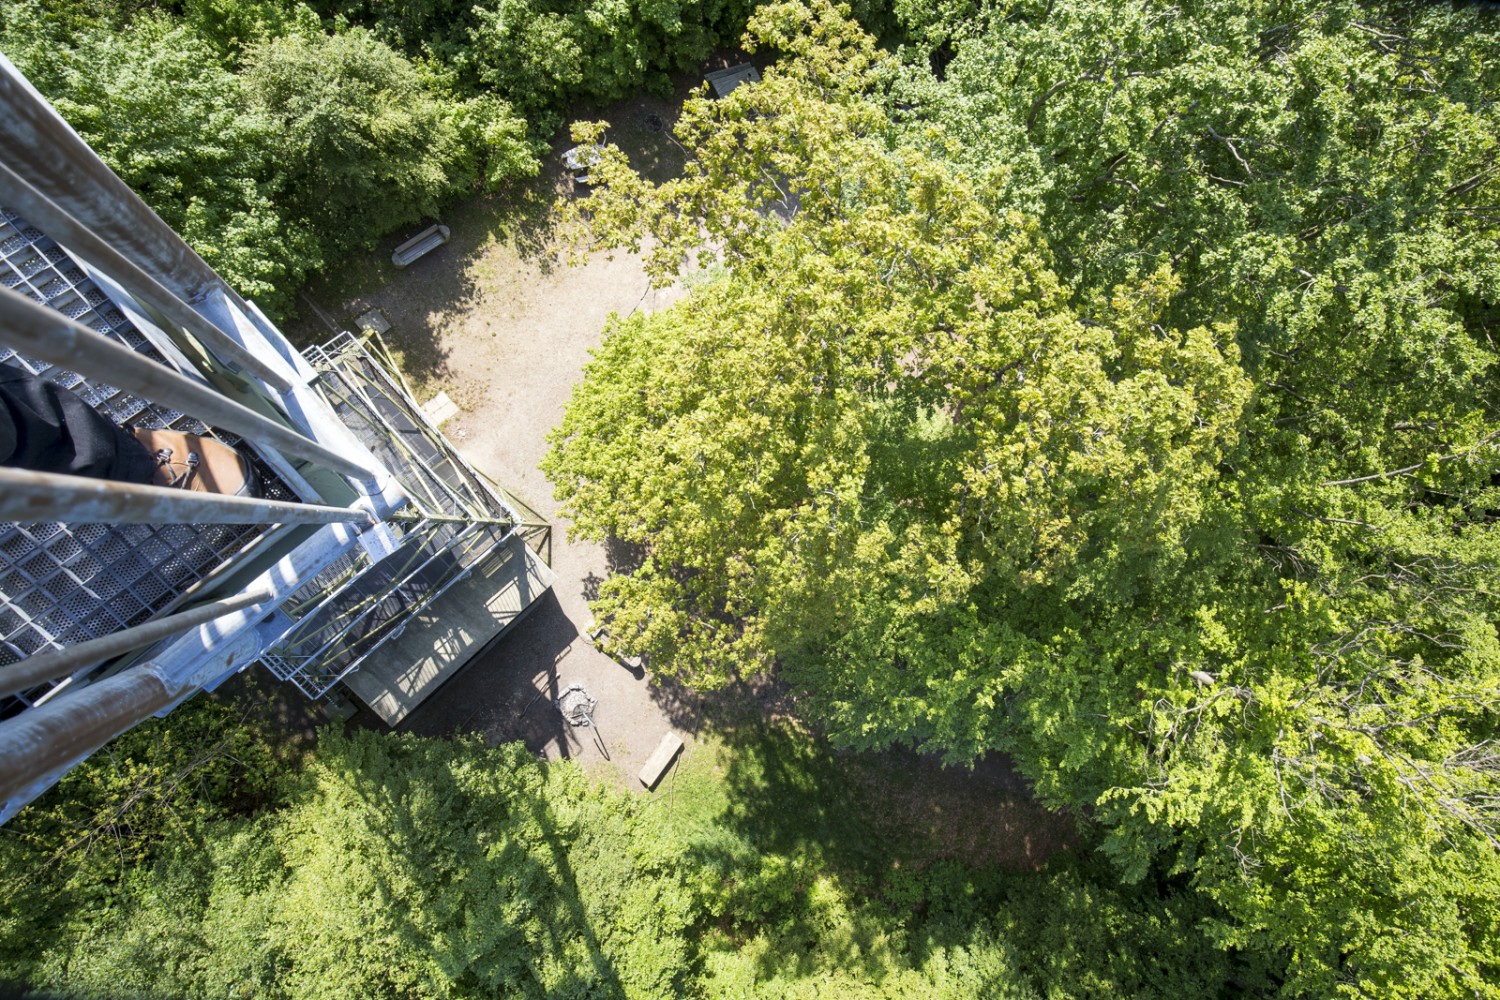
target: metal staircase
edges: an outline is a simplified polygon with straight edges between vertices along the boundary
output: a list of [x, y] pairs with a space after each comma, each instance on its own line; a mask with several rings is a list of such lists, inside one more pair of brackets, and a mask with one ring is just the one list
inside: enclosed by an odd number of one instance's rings
[[[479, 647], [517, 620], [551, 583], [540, 553], [550, 538], [548, 526], [468, 464], [425, 417], [381, 347], [347, 335], [300, 354], [261, 312], [239, 296], [103, 164], [4, 57], [0, 60], [0, 364], [18, 366], [74, 393], [117, 424], [183, 429], [218, 437], [250, 454], [263, 486], [261, 498], [236, 498], [0, 467], [0, 823], [111, 738], [258, 662], [314, 699], [360, 676], [358, 691], [386, 719], [399, 718]], [[455, 647], [443, 618], [462, 610], [469, 643]]]

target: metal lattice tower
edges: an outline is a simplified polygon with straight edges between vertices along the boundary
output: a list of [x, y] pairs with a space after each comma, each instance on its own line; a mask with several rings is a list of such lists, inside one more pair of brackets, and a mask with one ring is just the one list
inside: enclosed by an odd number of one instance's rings
[[214, 436], [249, 453], [263, 488], [255, 500], [0, 468], [0, 823], [112, 737], [259, 662], [312, 698], [326, 697], [342, 682], [388, 721], [396, 721], [473, 653], [441, 635], [446, 616], [467, 615], [465, 636], [491, 639], [524, 613], [552, 582], [538, 551], [551, 537], [541, 520], [472, 467], [424, 416], [382, 349], [346, 334], [301, 355], [259, 310], [241, 298], [126, 186], [0, 55], [0, 362], [49, 380], [123, 426], [171, 428]]

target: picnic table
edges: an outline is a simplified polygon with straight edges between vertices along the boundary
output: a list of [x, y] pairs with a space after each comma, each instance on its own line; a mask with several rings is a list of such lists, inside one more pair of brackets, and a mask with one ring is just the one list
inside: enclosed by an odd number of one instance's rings
[[568, 149], [562, 154], [564, 163], [567, 168], [575, 172], [575, 181], [584, 184], [591, 184], [592, 180], [587, 172], [602, 160], [603, 146], [596, 144], [583, 144]]
[[718, 98], [726, 97], [741, 84], [759, 82], [761, 78], [757, 69], [749, 64], [742, 64], [707, 73], [705, 78], [713, 87]]

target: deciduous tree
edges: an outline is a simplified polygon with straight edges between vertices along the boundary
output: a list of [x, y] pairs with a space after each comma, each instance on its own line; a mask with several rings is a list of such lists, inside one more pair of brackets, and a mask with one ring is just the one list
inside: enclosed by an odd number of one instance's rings
[[642, 544], [644, 566], [605, 584], [598, 605], [618, 644], [705, 684], [778, 664], [838, 742], [866, 748], [913, 741], [962, 761], [994, 747], [1011, 751], [1050, 801], [1088, 809], [1110, 831], [1104, 845], [1127, 879], [1183, 877], [1226, 909], [1213, 937], [1284, 967], [1286, 994], [1466, 995], [1494, 980], [1497, 814], [1496, 472], [1500, 434], [1492, 382], [1493, 225], [1483, 208], [1496, 91], [1460, 16], [1382, 20], [1338, 4], [1199, 12], [1079, 2], [1020, 9], [961, 51], [950, 86], [917, 88], [827, 4], [769, 4], [751, 22], [756, 37], [785, 55], [760, 85], [689, 106], [677, 133], [693, 156], [682, 179], [653, 188], [608, 153], [586, 213], [597, 243], [645, 248], [654, 274], [666, 281], [694, 254], [724, 267], [671, 312], [617, 322], [597, 354], [556, 438], [547, 466], [580, 533]]

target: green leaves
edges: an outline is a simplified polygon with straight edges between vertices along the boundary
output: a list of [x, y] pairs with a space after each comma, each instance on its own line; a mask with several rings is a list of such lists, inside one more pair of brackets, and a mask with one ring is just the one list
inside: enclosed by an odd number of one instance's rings
[[565, 3], [554, 0], [484, 0], [463, 16], [432, 17], [428, 31], [454, 33], [457, 24], [466, 32], [453, 61], [465, 75], [524, 111], [545, 139], [561, 123], [560, 112], [571, 102], [580, 99], [596, 103], [616, 100], [644, 87], [665, 92], [671, 87], [668, 73], [701, 72], [702, 64], [714, 47], [733, 40], [752, 5], [741, 0], [589, 0], [583, 3]]
[[[653, 188], [610, 151], [596, 170], [600, 191], [585, 204], [592, 239], [603, 246], [634, 245], [650, 235], [652, 267], [663, 280], [706, 237], [731, 267], [668, 314], [633, 318], [612, 328], [567, 413], [546, 466], [580, 533], [646, 545], [649, 559], [638, 572], [606, 582], [596, 612], [613, 618], [612, 635], [662, 670], [682, 670], [711, 685], [779, 659], [831, 701], [869, 683], [871, 716], [838, 732], [861, 745], [922, 738], [970, 757], [985, 745], [988, 713], [932, 701], [927, 682], [952, 675], [951, 649], [971, 645], [950, 627], [991, 634], [980, 611], [959, 627], [949, 608], [1017, 599], [1043, 585], [1072, 602], [1125, 602], [1141, 580], [1184, 561], [1184, 534], [1200, 521], [1216, 465], [1234, 444], [1249, 391], [1228, 329], [1171, 332], [1156, 322], [1177, 284], [1166, 270], [1097, 304], [1088, 318], [1071, 310], [1033, 223], [1001, 207], [1006, 193], [980, 187], [924, 152], [885, 144], [885, 118], [857, 92], [880, 67], [868, 42], [824, 8], [767, 7], [754, 23], [791, 56], [725, 101], [690, 103], [678, 131], [694, 156], [684, 177]], [[980, 640], [976, 674], [991, 673], [989, 640]], [[1006, 686], [988, 681], [979, 697], [992, 709]], [[1033, 633], [1042, 642], [1058, 624], [1051, 614]]]
[[[509, 176], [536, 172], [536, 163], [524, 141], [523, 127], [504, 103], [493, 98], [459, 105], [430, 90], [413, 65], [366, 32], [355, 29], [337, 34], [295, 34], [261, 42], [247, 50], [244, 86], [250, 108], [272, 126], [267, 137], [274, 145], [281, 205], [315, 232], [330, 252], [347, 252], [399, 226], [436, 214], [441, 200], [464, 179], [472, 186], [480, 174], [491, 187]], [[467, 178], [454, 175], [459, 164], [467, 168]]]
[[725, 101], [689, 103], [678, 133], [693, 156], [682, 178], [653, 188], [609, 152], [580, 216], [593, 246], [643, 248], [659, 281], [706, 255], [728, 269], [672, 310], [612, 327], [556, 436], [547, 468], [580, 532], [644, 546], [645, 565], [606, 584], [598, 607], [622, 646], [705, 685], [776, 663], [837, 742], [864, 749], [909, 741], [966, 761], [993, 747], [1011, 751], [1048, 801], [1089, 808], [1108, 831], [1103, 846], [1129, 880], [1178, 875], [1226, 910], [1216, 938], [1285, 971], [1285, 992], [1455, 995], [1493, 980], [1497, 685], [1496, 395], [1494, 216], [1495, 78], [1482, 58], [1495, 27], [1466, 11], [1374, 12], [1344, 3], [1171, 10], [1080, 0], [1017, 12], [964, 42], [942, 86], [895, 67], [825, 4], [769, 4], [752, 24], [785, 58]]
[[[305, 8], [287, 10], [268, 4], [242, 6], [227, 20], [194, 5], [187, 20], [175, 24], [162, 15], [141, 15], [128, 24], [59, 32], [45, 18], [7, 17], [0, 38], [22, 68], [109, 164], [238, 290], [279, 313], [310, 272], [396, 228], [433, 214], [452, 195], [534, 174], [539, 167], [522, 122], [507, 103], [490, 94], [462, 101], [362, 28], [325, 35]], [[209, 20], [224, 36], [201, 28]]]

